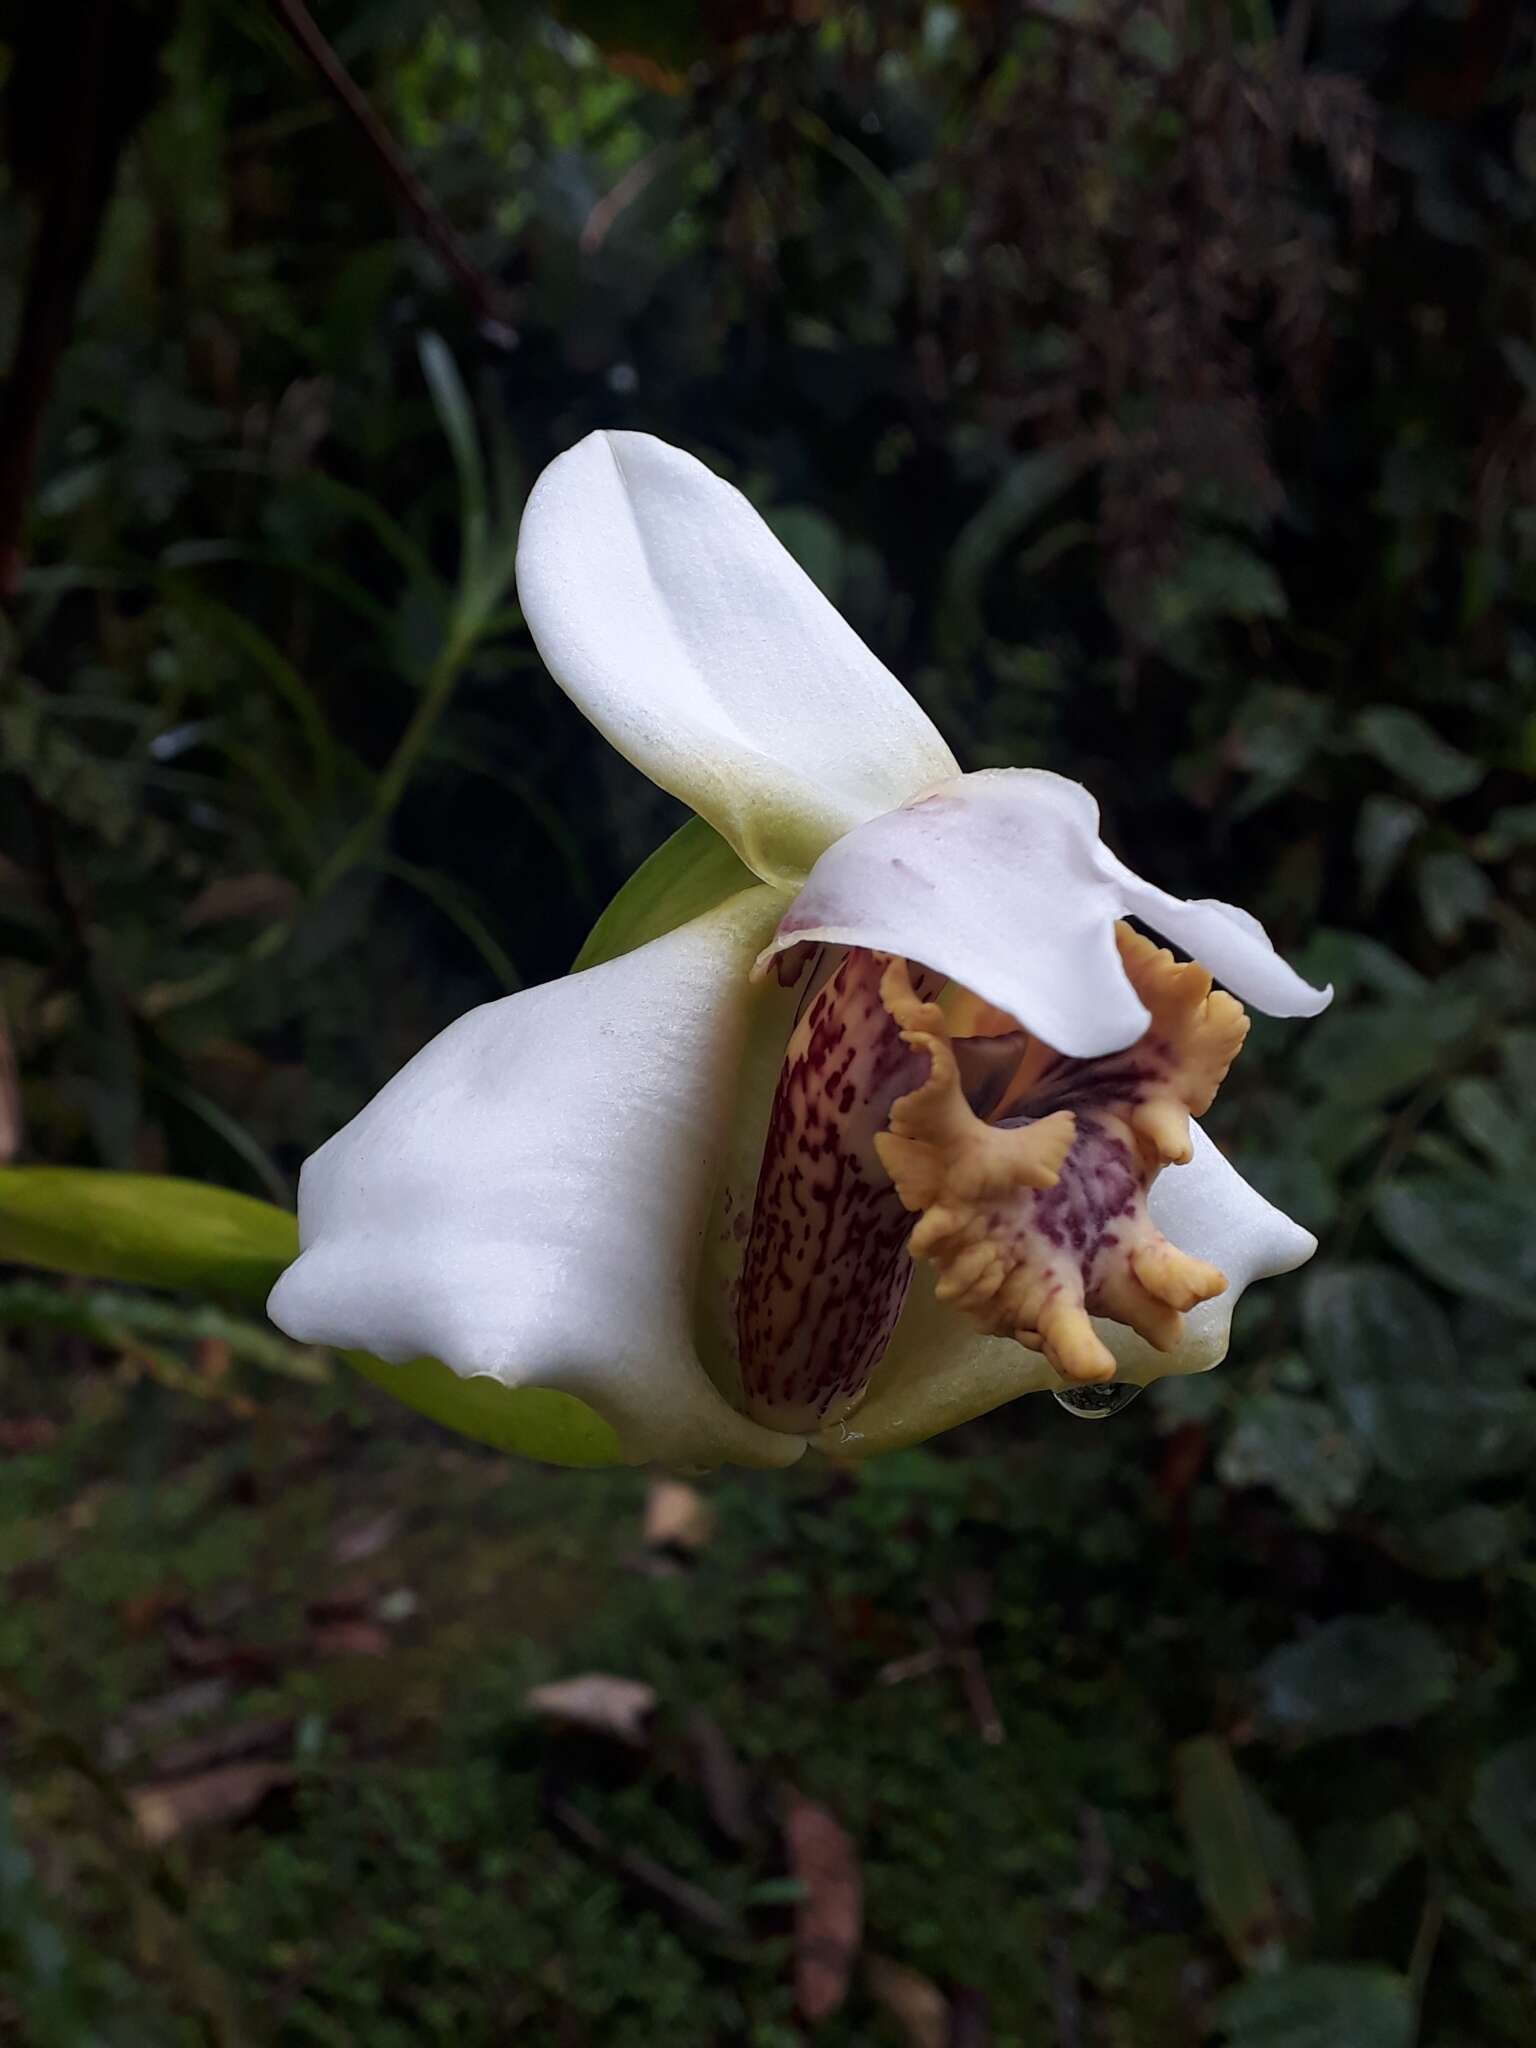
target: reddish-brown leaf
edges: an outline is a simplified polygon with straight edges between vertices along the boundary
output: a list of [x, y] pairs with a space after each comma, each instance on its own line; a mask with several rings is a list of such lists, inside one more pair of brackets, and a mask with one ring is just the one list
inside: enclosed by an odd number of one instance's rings
[[758, 1831], [753, 1819], [750, 1783], [740, 1758], [718, 1721], [699, 1708], [689, 1713], [686, 1734], [698, 1778], [714, 1824], [726, 1838], [742, 1847], [755, 1841]]
[[388, 1632], [376, 1622], [365, 1619], [345, 1619], [312, 1624], [308, 1636], [309, 1645], [316, 1654], [322, 1656], [381, 1657], [389, 1654], [393, 1646]]
[[174, 1609], [164, 1617], [164, 1636], [173, 1662], [185, 1671], [219, 1672], [252, 1683], [269, 1680], [279, 1669], [283, 1658], [269, 1645], [232, 1640], [203, 1629], [194, 1616]]
[[47, 1448], [57, 1439], [58, 1425], [48, 1417], [36, 1416], [0, 1420], [0, 1452], [22, 1455]]
[[130, 1788], [126, 1796], [140, 1837], [151, 1846], [160, 1846], [183, 1835], [244, 1817], [274, 1790], [293, 1782], [296, 1773], [289, 1767], [271, 1762], [231, 1764], [176, 1781]]
[[332, 1543], [332, 1556], [339, 1565], [353, 1565], [371, 1558], [394, 1542], [400, 1531], [402, 1517], [398, 1509], [388, 1508], [377, 1513], [352, 1518], [342, 1524], [335, 1532]]
[[206, 885], [186, 908], [182, 921], [186, 929], [250, 917], [267, 924], [291, 916], [299, 905], [299, 892], [291, 880], [267, 872], [217, 878]]
[[18, 1073], [10, 1033], [3, 1010], [0, 1010], [0, 1164], [5, 1164], [16, 1157], [21, 1147], [23, 1132], [22, 1108]]
[[217, 1767], [262, 1756], [279, 1757], [292, 1750], [295, 1723], [288, 1717], [250, 1718], [183, 1739], [155, 1752], [150, 1768], [157, 1779], [171, 1780], [203, 1775]]
[[870, 1995], [894, 2020], [910, 2048], [948, 2048], [950, 2033], [950, 2013], [947, 1999], [933, 1982], [911, 1967], [885, 1957], [874, 1955], [865, 1958], [864, 1975]]
[[700, 1492], [684, 1482], [670, 1479], [652, 1480], [647, 1494], [644, 1519], [644, 1541], [649, 1549], [667, 1549], [693, 1554], [705, 1548], [713, 1537], [715, 1524], [714, 1510]]
[[844, 2002], [862, 1938], [863, 1914], [862, 1872], [854, 1842], [831, 1812], [789, 1785], [783, 1792], [780, 1811], [789, 1869], [802, 1888], [795, 1915], [795, 1991], [801, 2015], [813, 2026], [837, 2012]]

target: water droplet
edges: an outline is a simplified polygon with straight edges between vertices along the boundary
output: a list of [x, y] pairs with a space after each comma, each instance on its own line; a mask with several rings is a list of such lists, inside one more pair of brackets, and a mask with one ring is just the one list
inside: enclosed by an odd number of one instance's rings
[[1135, 1383], [1109, 1382], [1052, 1390], [1055, 1400], [1070, 1414], [1079, 1419], [1091, 1421], [1103, 1420], [1123, 1410], [1142, 1393], [1143, 1388]]

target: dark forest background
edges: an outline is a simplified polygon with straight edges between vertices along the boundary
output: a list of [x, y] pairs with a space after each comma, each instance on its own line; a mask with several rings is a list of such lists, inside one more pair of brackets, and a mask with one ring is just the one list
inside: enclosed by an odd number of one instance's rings
[[[9, 0], [1, 9], [0, 366], [0, 1158], [187, 1174], [291, 1203], [298, 1163], [422, 1041], [467, 1005], [563, 971], [607, 896], [682, 815], [605, 750], [540, 669], [509, 585], [518, 504], [543, 462], [596, 425], [654, 430], [726, 472], [941, 725], [967, 767], [1033, 761], [1090, 783], [1119, 852], [1166, 887], [1244, 902], [1337, 1003], [1315, 1026], [1259, 1025], [1214, 1121], [1246, 1172], [1321, 1236], [1317, 1263], [1245, 1302], [1230, 1361], [1089, 1430], [1036, 1401], [857, 1474], [727, 1475], [692, 1492], [511, 1464], [456, 1442], [228, 1305], [0, 1272], [0, 2037], [34, 2044], [823, 2043], [1086, 2048], [1491, 2048], [1530, 2040], [1536, 1963], [1536, 1598], [1530, 1480], [1536, 1421], [1536, 52], [1516, 0], [972, 0], [962, 5], [574, 0], [554, 11], [484, 0], [200, 0]], [[585, 1671], [630, 1681], [627, 1740], [527, 1699], [531, 1686]]]

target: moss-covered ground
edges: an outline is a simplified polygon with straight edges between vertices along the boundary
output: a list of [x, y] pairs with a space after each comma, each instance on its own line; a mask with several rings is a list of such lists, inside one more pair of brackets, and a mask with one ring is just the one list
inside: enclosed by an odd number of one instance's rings
[[[1324, 1553], [1255, 1495], [1235, 1500], [1199, 1474], [1198, 1427], [1158, 1431], [1151, 1401], [1104, 1429], [1080, 1429], [1044, 1402], [946, 1444], [851, 1473], [733, 1474], [700, 1483], [715, 1529], [691, 1558], [645, 1546], [643, 1477], [516, 1466], [456, 1444], [357, 1383], [289, 1390], [254, 1415], [87, 1373], [68, 1402], [43, 1398], [6, 1467], [0, 1648], [11, 1797], [0, 1862], [10, 1944], [0, 2034], [41, 2043], [548, 2044], [787, 2043], [803, 2038], [794, 1974], [797, 1881], [780, 1824], [792, 1787], [842, 1823], [863, 1872], [865, 1932], [844, 2004], [813, 2031], [826, 2044], [940, 2042], [1170, 2048], [1207, 2037], [1236, 1969], [1200, 1885], [1176, 1790], [1179, 1745], [1216, 1731], [1238, 1756], [1254, 1733], [1248, 1675], [1321, 1588]], [[1311, 1751], [1305, 1770], [1263, 1749], [1267, 1788], [1308, 1838], [1341, 1812], [1411, 1804], [1416, 1735]], [[1239, 1842], [1233, 1883], [1291, 1903], [1275, 1944], [1370, 1953], [1422, 1937], [1421, 1885], [1383, 1850], [1376, 1934], [1287, 1890], [1285, 1853]], [[659, 1704], [640, 1745], [553, 1725], [525, 1704], [531, 1686], [588, 1671], [647, 1682]], [[1500, 1969], [1492, 1950], [1484, 2041], [1515, 2041], [1519, 1963]], [[939, 2032], [890, 1990], [892, 1962], [929, 1980], [948, 2006]]]

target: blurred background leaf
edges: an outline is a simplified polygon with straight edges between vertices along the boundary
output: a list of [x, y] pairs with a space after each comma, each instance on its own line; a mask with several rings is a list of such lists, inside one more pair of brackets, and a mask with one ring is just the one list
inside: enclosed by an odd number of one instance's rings
[[[216, 2021], [203, 1948], [248, 1991], [255, 2039], [302, 2043], [798, 2040], [777, 1780], [835, 1809], [862, 1862], [870, 1953], [930, 1985], [955, 2040], [1524, 2048], [1530, 2032], [1529, 1720], [1536, 1171], [1536, 197], [1532, 24], [1512, 3], [955, 5], [789, 0], [661, 7], [339, 0], [309, 17], [396, 149], [395, 169], [292, 31], [297, 10], [241, 0], [0, 4], [0, 586], [0, 1159], [65, 1179], [0, 1182], [1, 1665], [38, 1710], [7, 1713], [6, 1927], [0, 2034], [89, 2041], [204, 2039]], [[423, 1041], [475, 1002], [634, 945], [744, 879], [717, 843], [601, 746], [542, 671], [509, 583], [519, 504], [545, 461], [597, 425], [663, 433], [730, 476], [974, 767], [1029, 760], [1089, 782], [1118, 852], [1172, 889], [1244, 902], [1337, 1001], [1314, 1026], [1259, 1021], [1211, 1123], [1247, 1173], [1323, 1238], [1318, 1266], [1245, 1302], [1223, 1371], [1159, 1389], [1102, 1432], [1030, 1402], [867, 1474], [715, 1481], [720, 1534], [698, 1559], [644, 1553], [630, 1478], [503, 1466], [259, 1325], [255, 1306], [290, 1247], [297, 1168]], [[110, 1753], [162, 1788], [226, 1768], [299, 1773], [258, 1810], [169, 1844], [146, 1919], [111, 1825]], [[575, 1669], [636, 1677], [660, 1698], [654, 1748], [622, 1769], [527, 1728], [523, 1691]], [[896, 2040], [864, 1969], [817, 2040]], [[535, 1393], [515, 1421], [598, 1459], [591, 1418]], [[378, 1368], [419, 1402], [434, 1413], [433, 1367]], [[678, 1902], [724, 1899], [735, 1947]]]

